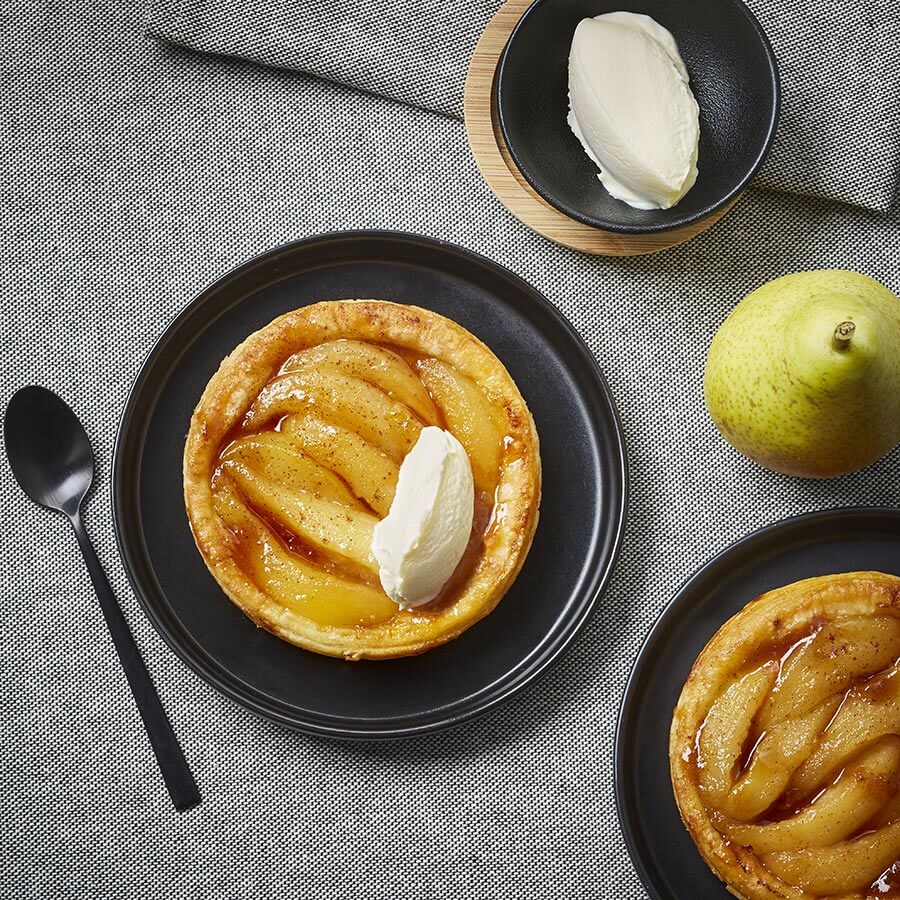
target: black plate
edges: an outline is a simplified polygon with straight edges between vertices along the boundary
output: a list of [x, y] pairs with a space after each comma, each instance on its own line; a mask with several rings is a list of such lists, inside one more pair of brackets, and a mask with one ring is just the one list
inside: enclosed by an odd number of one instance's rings
[[[537, 0], [525, 13], [512, 34], [500, 62], [496, 88], [499, 118], [505, 139], [519, 169], [535, 190], [566, 215], [592, 226], [616, 232], [643, 233], [662, 231], [703, 219], [724, 206], [744, 188], [764, 161], [775, 133], [780, 101], [779, 77], [773, 51], [759, 23], [740, 0], [549, 0]], [[650, 15], [673, 34], [690, 75], [691, 86], [700, 108], [700, 139], [697, 182], [679, 203], [669, 210], [637, 210], [611, 197], [597, 178], [597, 169], [568, 127], [568, 57], [574, 30], [581, 19], [619, 10]]]
[[[178, 655], [213, 686], [259, 714], [286, 725], [330, 736], [372, 738], [429, 732], [465, 721], [507, 700], [540, 675], [564, 651], [587, 620], [611, 572], [623, 531], [626, 495], [624, 446], [620, 426], [607, 385], [592, 355], [571, 326], [545, 298], [507, 270], [468, 251], [420, 237], [384, 232], [347, 232], [296, 242], [248, 262], [207, 289], [175, 319], [150, 353], [135, 382], [120, 422], [114, 461], [113, 497], [117, 539], [128, 574], [148, 616]], [[257, 628], [226, 598], [208, 572], [192, 540], [182, 500], [182, 451], [192, 409], [220, 361], [244, 338], [280, 314], [320, 299], [381, 298], [419, 305], [452, 317], [486, 342], [508, 368], [534, 414], [541, 443], [544, 479], [540, 522], [529, 557], [512, 589], [493, 613], [452, 642], [418, 657], [380, 662], [347, 662], [303, 651]]]
[[706, 866], [678, 815], [669, 776], [668, 741], [672, 712], [690, 668], [704, 646], [723, 623], [755, 597], [771, 589], [808, 577], [845, 572], [874, 570], [900, 576], [900, 510], [858, 508], [834, 510], [795, 517], [757, 531], [718, 554], [680, 589], [651, 630], [632, 670], [621, 707], [617, 731], [615, 769], [617, 808], [625, 839], [638, 875], [652, 900], [728, 900], [731, 896]]

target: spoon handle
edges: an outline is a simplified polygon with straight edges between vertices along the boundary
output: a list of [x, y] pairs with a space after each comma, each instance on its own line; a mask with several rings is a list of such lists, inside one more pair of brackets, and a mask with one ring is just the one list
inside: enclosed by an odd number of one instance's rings
[[182, 811], [200, 803], [201, 798], [197, 786], [135, 642], [126, 620], [115, 597], [81, 520], [80, 513], [77, 509], [70, 519], [96, 592], [111, 636], [142, 718], [168, 791], [177, 810]]

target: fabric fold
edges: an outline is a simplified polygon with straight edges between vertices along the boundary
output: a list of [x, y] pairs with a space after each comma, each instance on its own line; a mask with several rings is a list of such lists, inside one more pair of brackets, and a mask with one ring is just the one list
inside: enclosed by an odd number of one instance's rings
[[[781, 69], [783, 100], [778, 136], [759, 180], [769, 188], [839, 201], [886, 213], [894, 209], [900, 177], [900, 5], [894, 0], [862, 0], [854, 5], [835, 0], [748, 0], [774, 47]], [[236, 57], [265, 65], [300, 71], [445, 115], [462, 118], [464, 80], [469, 59], [482, 30], [501, 4], [495, 0], [266, 0], [149, 0], [145, 26], [151, 36], [194, 50]]]

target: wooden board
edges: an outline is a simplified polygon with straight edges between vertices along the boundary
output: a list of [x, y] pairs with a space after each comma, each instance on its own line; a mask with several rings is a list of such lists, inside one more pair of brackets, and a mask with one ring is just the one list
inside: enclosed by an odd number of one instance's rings
[[469, 66], [465, 88], [465, 123], [470, 147], [481, 174], [502, 204], [525, 225], [549, 239], [571, 248], [598, 255], [621, 256], [653, 253], [684, 242], [704, 231], [726, 214], [739, 198], [702, 220], [672, 230], [649, 234], [621, 234], [597, 229], [570, 218], [546, 202], [527, 182], [514, 163], [504, 140], [496, 112], [494, 84], [500, 57], [517, 22], [531, 4], [531, 0], [507, 0], [490, 21], [477, 44]]

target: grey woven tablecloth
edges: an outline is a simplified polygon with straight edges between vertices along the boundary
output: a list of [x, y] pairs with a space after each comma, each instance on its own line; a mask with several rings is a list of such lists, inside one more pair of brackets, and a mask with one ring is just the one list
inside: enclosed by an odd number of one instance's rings
[[[760, 176], [761, 183], [773, 188], [852, 203], [875, 210], [896, 212], [900, 172], [900, 4], [895, 0], [746, 0], [768, 33], [781, 67], [784, 103], [776, 142]], [[300, 70], [446, 114], [461, 118], [465, 73], [475, 42], [502, 0], [148, 0], [147, 27], [151, 34], [193, 49], [236, 56], [266, 64]]]
[[[0, 459], [2, 781], [1, 896], [13, 900], [54, 898], [401, 900], [631, 900], [643, 897], [618, 832], [613, 803], [612, 756], [615, 713], [630, 663], [650, 623], [681, 580], [727, 542], [788, 514], [835, 505], [900, 503], [897, 453], [867, 471], [832, 483], [807, 483], [762, 471], [727, 447], [705, 417], [700, 377], [707, 344], [724, 315], [746, 291], [785, 271], [827, 266], [858, 268], [900, 291], [900, 224], [842, 205], [753, 190], [723, 222], [687, 245], [661, 255], [627, 260], [592, 258], [554, 246], [523, 228], [496, 202], [475, 171], [459, 121], [315, 79], [168, 48], [143, 36], [141, 8], [127, 0], [24, 0], [0, 7], [2, 63], [2, 298], [0, 402], [22, 383], [42, 382], [66, 397], [86, 422], [99, 460], [98, 483], [85, 518], [203, 790], [204, 805], [181, 817], [172, 811], [66, 523], [28, 503]], [[117, 558], [110, 524], [109, 469], [117, 417], [141, 360], [166, 323], [201, 287], [247, 257], [291, 239], [346, 226], [408, 229], [456, 242], [504, 263], [547, 294], [573, 321], [603, 365], [625, 421], [633, 485], [629, 530], [614, 580], [584, 636], [545, 680], [499, 712], [448, 734], [404, 743], [362, 747], [314, 740], [265, 723], [216, 694], [178, 661], [144, 619]]]

